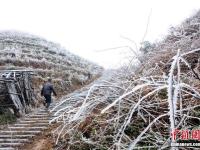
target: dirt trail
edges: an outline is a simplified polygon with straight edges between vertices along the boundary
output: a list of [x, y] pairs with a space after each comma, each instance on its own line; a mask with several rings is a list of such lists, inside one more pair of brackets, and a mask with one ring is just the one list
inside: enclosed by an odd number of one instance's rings
[[26, 143], [18, 148], [18, 149], [23, 150], [52, 150], [54, 147], [54, 143], [53, 138], [51, 132], [54, 129], [58, 126], [58, 124], [55, 124], [51, 125], [45, 130], [40, 134], [33, 138], [30, 143]]
[[48, 140], [44, 139], [39, 139], [37, 143], [34, 143], [30, 146], [28, 146], [22, 149], [26, 149], [39, 150], [47, 150], [48, 148], [48, 150], [52, 149], [52, 145], [51, 142], [50, 144]]

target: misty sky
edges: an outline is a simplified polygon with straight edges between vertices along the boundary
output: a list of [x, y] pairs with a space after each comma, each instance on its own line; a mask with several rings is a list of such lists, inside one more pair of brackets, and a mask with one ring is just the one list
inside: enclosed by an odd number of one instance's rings
[[195, 13], [200, 7], [200, 0], [0, 0], [0, 30], [14, 30], [26, 32], [40, 36], [52, 41], [59, 43], [72, 52], [97, 63], [107, 68], [119, 66], [121, 64], [132, 54], [128, 48], [104, 50], [106, 49], [124, 46], [129, 46], [135, 49], [135, 45], [131, 42], [122, 37], [127, 37], [136, 42], [138, 46], [142, 40], [146, 29], [148, 17], [150, 14], [150, 18], [148, 30], [145, 40], [153, 41], [156, 39], [160, 39], [167, 33], [168, 29], [171, 25], [178, 25], [186, 18]]

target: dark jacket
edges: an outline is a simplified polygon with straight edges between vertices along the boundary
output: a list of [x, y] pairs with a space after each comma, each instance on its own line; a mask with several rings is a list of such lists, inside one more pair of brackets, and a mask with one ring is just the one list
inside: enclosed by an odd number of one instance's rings
[[42, 89], [41, 92], [42, 97], [43, 96], [47, 95], [51, 95], [53, 91], [53, 93], [56, 97], [57, 95], [54, 89], [52, 84], [49, 82], [48, 82], [44, 84]]

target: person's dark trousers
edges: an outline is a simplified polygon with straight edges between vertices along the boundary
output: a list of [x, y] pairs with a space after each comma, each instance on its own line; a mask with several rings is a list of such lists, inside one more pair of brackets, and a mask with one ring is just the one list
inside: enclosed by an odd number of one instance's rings
[[51, 103], [51, 95], [44, 95], [46, 103], [47, 104], [46, 107], [48, 109]]

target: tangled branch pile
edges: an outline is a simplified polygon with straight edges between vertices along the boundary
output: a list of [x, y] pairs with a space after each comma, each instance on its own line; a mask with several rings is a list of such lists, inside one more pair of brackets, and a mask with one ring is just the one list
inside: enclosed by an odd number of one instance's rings
[[161, 149], [168, 149], [170, 144], [181, 140], [179, 136], [176, 141], [171, 138], [170, 133], [176, 129], [187, 129], [191, 130], [197, 128], [200, 122], [199, 114], [200, 110], [199, 64], [200, 46], [194, 44], [200, 39], [200, 11], [196, 15], [188, 19], [180, 26], [172, 29], [172, 31], [161, 43], [156, 43], [154, 48], [145, 54], [140, 58], [141, 62], [139, 65], [135, 66], [130, 70], [125, 67], [118, 70], [104, 73], [104, 76], [93, 84], [82, 89], [73, 94], [66, 97], [52, 110], [59, 108], [62, 104], [62, 108], [55, 113], [60, 115], [51, 121], [62, 121], [62, 123], [54, 132], [58, 146], [60, 140], [60, 150], [64, 147], [70, 149], [146, 149], [150, 148]]
[[5, 71], [0, 71], [0, 111], [7, 110], [9, 109], [13, 111], [16, 117], [17, 116], [23, 115], [31, 110], [32, 106], [35, 106], [36, 102], [35, 95], [34, 97], [34, 92], [32, 86], [32, 75], [33, 75], [32, 71], [18, 70], [7, 70], [9, 71], [3, 70]]

